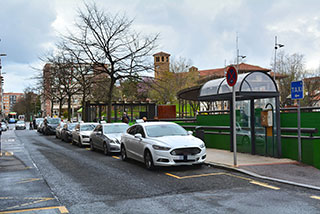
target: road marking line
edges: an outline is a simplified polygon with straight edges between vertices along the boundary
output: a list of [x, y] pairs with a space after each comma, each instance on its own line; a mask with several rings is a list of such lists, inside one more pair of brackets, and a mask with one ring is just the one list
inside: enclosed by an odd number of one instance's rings
[[250, 181], [252, 181], [252, 179], [241, 176], [234, 175], [229, 173], [225, 173], [226, 175], [234, 177], [245, 180]]
[[45, 210], [58, 209], [61, 214], [65, 214], [69, 213], [66, 207], [64, 206], [58, 206], [54, 207], [49, 207], [35, 208], [20, 210], [7, 211], [3, 211], [1, 212], [0, 210], [0, 214], [6, 214], [15, 213], [28, 212], [32, 211]]
[[32, 205], [37, 203], [46, 202], [44, 201], [54, 200], [54, 198], [44, 198], [42, 199], [26, 203], [23, 204], [10, 207], [3, 209], [6, 210], [13, 209], [22, 207]]
[[320, 196], [311, 196], [309, 197], [315, 199], [320, 200]]
[[28, 179], [22, 179], [22, 181], [15, 183], [17, 184], [26, 183], [36, 181], [42, 180], [39, 178], [30, 178]]
[[180, 177], [180, 179], [193, 178], [202, 177], [211, 176], [218, 175], [222, 175], [226, 173], [221, 173], [223, 172], [219, 173], [214, 173], [202, 174], [196, 175], [186, 176]]
[[[256, 181], [252, 179], [240, 176], [234, 175], [229, 173], [219, 172], [218, 172], [216, 173], [201, 174], [197, 175], [183, 176], [182, 177], [169, 173], [164, 173], [167, 175], [173, 177], [177, 179], [183, 179], [194, 178], [210, 176], [219, 175], [226, 175], [238, 178], [244, 180], [249, 181], [249, 183], [261, 186], [272, 189], [277, 190], [281, 189], [280, 188], [275, 186], [270, 185], [266, 183]], [[320, 201], [320, 196], [319, 199]]]
[[120, 159], [120, 158], [116, 156], [111, 156], [116, 159]]
[[181, 177], [174, 175], [170, 173], [164, 173], [167, 175], [173, 177], [177, 179], [181, 179]]
[[278, 187], [277, 187], [264, 183], [252, 180], [251, 182], [250, 180], [250, 183], [261, 186], [272, 189], [277, 190], [281, 189]]

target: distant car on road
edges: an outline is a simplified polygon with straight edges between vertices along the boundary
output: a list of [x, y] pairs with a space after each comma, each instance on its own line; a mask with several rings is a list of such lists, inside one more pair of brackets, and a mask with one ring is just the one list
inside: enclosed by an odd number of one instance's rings
[[1, 122], [1, 127], [2, 131], [7, 131], [8, 129], [8, 127], [6, 123], [5, 122]]
[[99, 124], [94, 130], [90, 136], [90, 146], [91, 150], [99, 149], [103, 151], [105, 155], [109, 155], [112, 152], [120, 152], [120, 144], [121, 136], [129, 127], [129, 125], [125, 123], [112, 123], [110, 124]]
[[9, 123], [16, 123], [16, 122], [15, 118], [9, 118]]
[[121, 140], [121, 156], [122, 160], [126, 160], [127, 158], [131, 158], [143, 162], [148, 169], [151, 169], [155, 166], [189, 165], [200, 165], [205, 162], [206, 154], [206, 150], [204, 142], [198, 138], [192, 136], [192, 132], [188, 132], [179, 125], [172, 122], [147, 122], [136, 124], [130, 127], [125, 134], [122, 135]]
[[18, 130], [22, 130], [26, 129], [26, 125], [25, 122], [20, 120], [21, 121], [17, 121], [17, 123], [15, 125], [15, 129]]
[[84, 145], [90, 145], [90, 135], [95, 128], [98, 124], [99, 123], [78, 123], [72, 133], [72, 142], [73, 144], [77, 144], [80, 148], [81, 147]]
[[56, 133], [56, 129], [59, 124], [60, 124], [61, 120], [60, 118], [46, 118], [45, 120], [44, 118], [43, 124], [44, 122], [43, 130], [43, 134], [47, 135], [54, 134]]

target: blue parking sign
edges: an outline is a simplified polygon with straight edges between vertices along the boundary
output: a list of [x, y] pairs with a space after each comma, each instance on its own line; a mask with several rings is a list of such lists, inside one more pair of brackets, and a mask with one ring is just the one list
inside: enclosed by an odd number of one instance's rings
[[304, 93], [303, 81], [293, 81], [295, 82], [291, 82], [291, 99], [302, 99], [304, 98], [304, 94], [303, 91]]

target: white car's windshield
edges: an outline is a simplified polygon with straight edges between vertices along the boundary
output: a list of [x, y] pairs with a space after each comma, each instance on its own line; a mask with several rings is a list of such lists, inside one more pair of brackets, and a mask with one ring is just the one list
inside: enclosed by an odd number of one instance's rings
[[22, 121], [18, 121], [17, 124], [24, 124], [26, 122]]
[[107, 125], [103, 127], [103, 133], [105, 134], [120, 133], [124, 133], [127, 129], [129, 126], [130, 125], [122, 124], [114, 124], [112, 125]]
[[176, 135], [185, 136], [187, 135], [187, 131], [180, 126], [175, 124], [163, 124], [159, 125], [154, 125], [146, 126], [145, 128], [148, 136], [151, 137], [156, 137], [171, 136]]
[[92, 124], [84, 124], [86, 125], [81, 125], [80, 127], [80, 131], [91, 131], [96, 127]]

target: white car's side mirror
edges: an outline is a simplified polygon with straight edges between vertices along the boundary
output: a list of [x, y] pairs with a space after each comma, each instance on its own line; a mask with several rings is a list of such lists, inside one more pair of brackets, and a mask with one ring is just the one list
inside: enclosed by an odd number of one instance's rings
[[188, 136], [189, 135], [193, 135], [193, 131], [187, 131]]
[[139, 133], [138, 133], [134, 135], [135, 138], [142, 139], [142, 135]]

